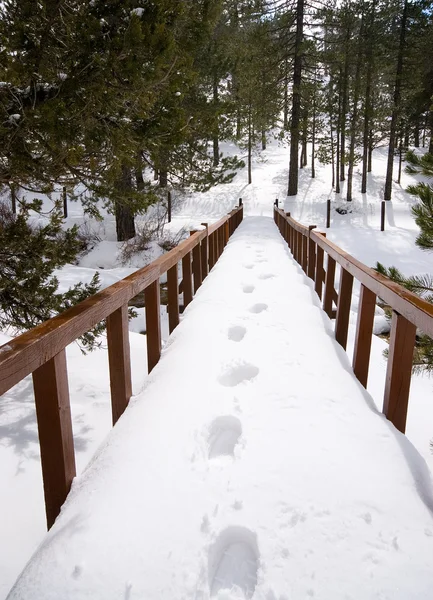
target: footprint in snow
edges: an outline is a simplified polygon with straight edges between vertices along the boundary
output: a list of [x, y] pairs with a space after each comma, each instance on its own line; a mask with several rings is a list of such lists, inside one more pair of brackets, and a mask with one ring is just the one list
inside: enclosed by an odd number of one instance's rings
[[252, 293], [254, 291], [255, 287], [254, 285], [244, 285], [243, 288], [243, 292], [246, 293]]
[[220, 384], [226, 387], [235, 387], [243, 382], [251, 380], [259, 374], [259, 368], [249, 363], [244, 362], [229, 366], [219, 377], [218, 380]]
[[249, 309], [251, 313], [258, 314], [268, 309], [268, 305], [264, 303], [258, 303], [254, 305]]
[[264, 273], [260, 275], [259, 274], [259, 279], [264, 280], [270, 279], [275, 277], [276, 276], [272, 273]]
[[229, 415], [225, 415], [216, 418], [211, 425], [208, 441], [209, 445], [209, 458], [212, 459], [221, 456], [234, 456], [235, 447], [237, 445], [242, 434], [242, 428], [240, 420], [236, 417]]
[[244, 266], [244, 268], [248, 269], [252, 269], [254, 268], [254, 264], [249, 263], [247, 264], [242, 265]]
[[257, 584], [257, 575], [259, 563], [259, 554], [255, 534], [243, 527], [233, 526], [222, 532], [210, 550], [208, 567], [210, 595], [214, 597], [218, 595], [220, 591], [236, 592], [236, 598], [250, 599], [253, 595]]
[[241, 326], [231, 326], [228, 331], [228, 339], [232, 341], [238, 342], [242, 341], [247, 331], [245, 327]]

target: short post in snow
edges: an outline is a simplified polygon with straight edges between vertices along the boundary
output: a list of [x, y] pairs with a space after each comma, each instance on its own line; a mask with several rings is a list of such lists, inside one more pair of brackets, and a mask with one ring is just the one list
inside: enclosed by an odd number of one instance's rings
[[243, 204], [242, 198], [239, 198], [239, 206], [240, 208]]
[[331, 207], [331, 200], [329, 199], [327, 200], [326, 219], [326, 228], [330, 228]]
[[68, 216], [67, 197], [67, 193], [66, 186], [64, 186], [62, 191], [63, 205], [64, 218], [67, 218]]
[[276, 207], [277, 209], [279, 206], [279, 202], [278, 198], [277, 198], [274, 203], [274, 204]]
[[382, 201], [381, 204], [381, 231], [384, 231], [385, 229], [385, 211], [386, 201]]
[[167, 215], [168, 223], [171, 223], [172, 215], [172, 200], [171, 191], [168, 191], [167, 202]]

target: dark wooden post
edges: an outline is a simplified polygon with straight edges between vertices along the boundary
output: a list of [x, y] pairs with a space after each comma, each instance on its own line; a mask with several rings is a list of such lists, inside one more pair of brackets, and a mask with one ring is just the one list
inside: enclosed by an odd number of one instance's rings
[[315, 265], [316, 261], [315, 250], [315, 245], [314, 241], [310, 238], [311, 231], [317, 227], [314, 224], [309, 226], [308, 249], [308, 277], [314, 281], [315, 275]]
[[239, 206], [240, 208], [243, 204], [242, 198], [239, 198]]
[[215, 234], [213, 233], [208, 237], [209, 245], [209, 271], [212, 269], [215, 263]]
[[385, 215], [386, 205], [386, 201], [382, 201], [381, 204], [381, 231], [384, 231], [385, 229]]
[[277, 198], [274, 203], [275, 207], [278, 208], [279, 206], [279, 202], [278, 198]]
[[353, 360], [352, 364], [355, 376], [366, 389], [367, 385], [371, 345], [373, 330], [374, 319], [376, 300], [376, 295], [363, 285], [361, 285], [357, 321], [355, 342]]
[[182, 259], [183, 286], [183, 291], [184, 307], [186, 308], [191, 301], [193, 297], [192, 276], [191, 254], [189, 251]]
[[64, 218], [67, 218], [68, 216], [67, 197], [67, 190], [65, 185], [63, 188], [62, 194], [63, 198], [63, 206]]
[[332, 306], [332, 302], [334, 293], [334, 289], [335, 269], [336, 263], [334, 259], [329, 255], [328, 256], [327, 267], [325, 281], [325, 289], [323, 305], [323, 309], [328, 315], [331, 319], [333, 315]]
[[36, 370], [33, 374], [33, 379], [43, 479], [47, 522], [48, 530], [53, 525], [68, 494], [73, 480], [76, 474], [73, 436], [67, 373], [66, 354], [63, 350]]
[[169, 333], [170, 331], [170, 335], [179, 323], [179, 305], [178, 282], [178, 264], [176, 264], [167, 271], [168, 300]]
[[171, 223], [172, 217], [172, 196], [171, 191], [168, 191], [167, 196], [167, 217], [168, 223]]
[[207, 277], [209, 268], [209, 246], [208, 223], [201, 223], [202, 226], [206, 227], [206, 237], [202, 240], [201, 245], [201, 258], [202, 278], [203, 280]]
[[338, 297], [335, 334], [336, 341], [346, 350], [349, 323], [351, 300], [352, 296], [353, 280], [353, 276], [341, 266], [340, 284]]
[[413, 357], [413, 350], [415, 342], [416, 332], [416, 327], [405, 318], [393, 310], [392, 316], [391, 333], [388, 360], [385, 384], [385, 389], [383, 411], [386, 416], [395, 426], [400, 432], [405, 433], [408, 402], [410, 386]]
[[329, 198], [327, 201], [326, 221], [326, 228], [330, 228], [330, 224], [331, 208], [331, 201]]
[[307, 254], [308, 248], [308, 239], [306, 235], [302, 234], [301, 233], [302, 239], [302, 267], [303, 271], [307, 274], [307, 270], [308, 266], [307, 262], [308, 260]]
[[[324, 252], [322, 248], [317, 244], [316, 255], [315, 281], [315, 290], [320, 300], [322, 299], [323, 280], [324, 266], [323, 268], [324, 262]], [[324, 238], [327, 234], [322, 234]]]
[[229, 224], [229, 220], [228, 220], [224, 223], [223, 228], [223, 247], [225, 247], [226, 246], [228, 242], [230, 237]]
[[128, 320], [128, 308], [125, 304], [106, 318], [107, 332], [107, 340], [109, 361], [112, 415], [113, 426], [123, 413], [128, 404], [132, 394], [130, 355]]
[[[201, 255], [200, 244], [197, 244], [192, 251], [192, 257], [193, 265], [192, 265], [194, 284], [194, 293], [196, 293], [202, 283]], [[190, 236], [194, 235], [197, 231], [191, 231]]]
[[159, 278], [144, 289], [145, 301], [146, 323], [147, 351], [148, 361], [148, 373], [150, 373], [159, 361], [161, 350], [161, 337], [160, 314], [160, 295]]

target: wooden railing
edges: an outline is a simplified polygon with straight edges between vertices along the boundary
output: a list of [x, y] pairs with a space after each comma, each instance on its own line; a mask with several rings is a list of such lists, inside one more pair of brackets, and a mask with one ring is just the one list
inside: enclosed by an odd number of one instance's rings
[[[327, 234], [315, 232], [315, 226], [306, 227], [297, 222], [288, 214], [274, 206], [274, 219], [296, 260], [308, 276], [315, 282], [315, 290], [323, 303], [323, 308], [330, 318], [336, 318], [335, 337], [341, 346], [346, 350], [353, 282], [354, 278], [361, 283], [353, 358], [352, 363], [354, 373], [363, 386], [367, 386], [374, 317], [377, 297], [381, 298], [392, 310], [391, 331], [384, 394], [383, 413], [401, 432], [405, 432], [414, 349], [417, 328], [433, 338], [433, 305], [423, 300], [414, 294], [368, 267], [325, 238]], [[336, 266], [337, 262], [341, 268], [338, 294], [334, 288]], [[324, 270], [324, 253], [328, 256]]]
[[220, 256], [230, 237], [243, 219], [243, 208], [241, 200], [239, 206], [217, 222], [191, 234], [190, 238], [149, 265], [0, 347], [0, 396], [28, 375], [32, 373], [38, 428], [48, 529], [53, 524], [67, 495], [76, 473], [65, 347], [106, 319], [113, 425], [127, 408], [132, 393], [128, 321], [128, 301], [144, 290], [145, 297], [148, 371], [152, 370], [159, 360], [161, 352], [160, 301], [160, 277], [167, 272], [169, 333], [179, 324], [179, 301], [178, 262], [182, 262], [182, 284], [184, 307], [188, 305], [205, 278]]

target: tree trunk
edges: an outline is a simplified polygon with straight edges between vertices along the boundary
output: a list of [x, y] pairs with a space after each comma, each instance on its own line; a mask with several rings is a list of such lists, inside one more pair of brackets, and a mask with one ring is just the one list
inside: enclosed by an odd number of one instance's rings
[[428, 115], [429, 121], [430, 134], [429, 151], [430, 154], [433, 154], [433, 110], [430, 110]]
[[307, 166], [307, 148], [308, 126], [308, 107], [306, 104], [303, 111], [302, 134], [302, 145], [301, 160], [301, 164], [302, 168]]
[[400, 138], [399, 147], [399, 161], [398, 176], [397, 183], [400, 184], [401, 182], [402, 163], [403, 161], [403, 147], [402, 138]]
[[266, 150], [267, 146], [266, 134], [264, 130], [262, 130], [261, 135], [262, 150]]
[[159, 177], [159, 172], [157, 168], [154, 168], [154, 181], [158, 181]]
[[296, 29], [295, 48], [294, 63], [292, 104], [291, 125], [290, 130], [291, 134], [290, 147], [289, 181], [288, 184], [288, 196], [295, 196], [298, 192], [298, 167], [299, 145], [299, 130], [301, 111], [301, 91], [302, 69], [302, 48], [303, 36], [304, 14], [304, 0], [297, 0], [296, 19]]
[[353, 177], [355, 154], [356, 133], [358, 114], [358, 105], [361, 81], [361, 65], [363, 57], [363, 48], [365, 43], [364, 32], [364, 14], [362, 14], [360, 27], [359, 38], [358, 53], [356, 65], [354, 88], [353, 105], [351, 120], [350, 135], [349, 158], [346, 200], [352, 202]]
[[348, 90], [349, 68], [349, 54], [348, 45], [350, 40], [351, 32], [350, 27], [348, 27], [346, 36], [345, 51], [345, 57], [343, 77], [342, 97], [341, 118], [340, 132], [341, 138], [341, 143], [340, 150], [341, 154], [340, 165], [340, 180], [345, 181], [345, 152], [346, 130], [346, 120], [348, 100]]
[[252, 125], [251, 106], [249, 107], [248, 116], [248, 184], [252, 184]]
[[316, 126], [316, 90], [314, 89], [313, 101], [312, 130], [312, 146], [311, 169], [311, 177], [315, 179], [315, 148]]
[[418, 116], [414, 124], [414, 144], [415, 148], [419, 148], [420, 146], [420, 121]]
[[218, 166], [220, 158], [219, 155], [219, 133], [218, 116], [216, 108], [218, 105], [219, 98], [218, 93], [218, 78], [214, 75], [213, 86], [213, 101], [216, 113], [215, 116], [215, 124], [213, 136], [213, 166]]
[[368, 173], [372, 172], [372, 163], [373, 143], [373, 131], [374, 130], [370, 129], [369, 134], [368, 156], [367, 171]]
[[136, 235], [133, 211], [129, 203], [130, 199], [128, 196], [132, 190], [132, 182], [131, 171], [129, 167], [122, 165], [121, 172], [121, 176], [118, 181], [116, 186], [119, 196], [115, 201], [115, 214], [117, 241], [125, 241], [132, 238]]
[[[341, 158], [340, 151], [340, 137], [341, 115], [341, 93], [339, 93], [338, 98], [338, 113], [337, 117], [336, 140], [336, 190], [335, 188], [336, 193], [340, 193], [340, 162]], [[340, 78], [339, 87], [339, 92], [341, 89], [341, 80]]]
[[368, 35], [366, 36], [367, 48], [366, 61], [367, 65], [366, 82], [364, 111], [363, 136], [362, 174], [361, 191], [364, 195], [367, 191], [368, 153], [369, 153], [369, 136], [370, 122], [372, 110], [371, 102], [372, 84], [372, 79], [374, 64], [374, 54], [373, 50], [375, 14], [376, 10], [377, 0], [374, 0], [370, 9], [370, 19], [368, 27]]
[[398, 120], [400, 112], [400, 106], [401, 90], [403, 67], [403, 63], [406, 35], [406, 27], [408, 11], [408, 0], [405, 0], [402, 14], [399, 45], [395, 85], [394, 90], [393, 105], [390, 129], [390, 138], [388, 150], [388, 157], [384, 196], [384, 200], [389, 201], [392, 195], [392, 184], [393, 166], [395, 146], [395, 139]]
[[168, 183], [168, 174], [167, 170], [160, 170], [159, 173], [159, 186], [163, 188], [167, 187]]
[[135, 170], [135, 174], [136, 186], [138, 191], [142, 191], [144, 189], [145, 185], [145, 184], [143, 176], [143, 161], [141, 152], [138, 152], [137, 159], [137, 166]]
[[285, 61], [285, 65], [284, 86], [284, 92], [283, 115], [283, 126], [286, 131], [289, 129], [288, 116], [289, 112], [288, 91], [288, 62], [286, 57]]

